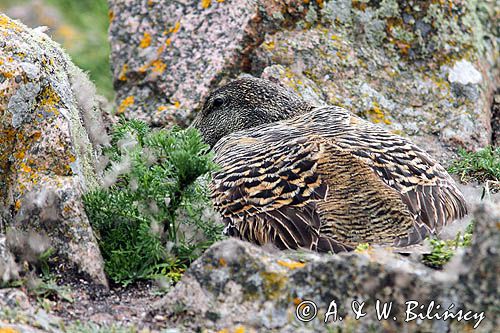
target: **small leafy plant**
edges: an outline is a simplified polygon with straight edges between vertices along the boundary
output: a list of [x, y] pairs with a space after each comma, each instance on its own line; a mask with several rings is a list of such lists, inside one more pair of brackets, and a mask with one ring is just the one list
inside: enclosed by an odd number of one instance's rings
[[459, 159], [455, 160], [449, 169], [449, 173], [458, 174], [462, 182], [469, 182], [473, 180], [476, 180], [482, 183], [487, 183], [492, 191], [497, 192], [500, 188], [500, 147], [494, 148], [489, 146], [476, 152], [468, 152], [461, 148], [458, 153], [459, 155]]
[[113, 129], [111, 147], [104, 152], [111, 162], [106, 168], [102, 188], [92, 190], [84, 196], [85, 208], [99, 241], [107, 273], [113, 281], [126, 285], [136, 280], [167, 276], [172, 280], [178, 280], [185, 268], [215, 241], [222, 237], [222, 228], [213, 212], [206, 185], [207, 179], [197, 179], [216, 168], [208, 147], [203, 143], [197, 130], [193, 129], [152, 130], [143, 122], [135, 120], [122, 121]]
[[467, 247], [471, 245], [472, 241], [473, 223], [470, 223], [463, 234], [458, 233], [455, 239], [449, 240], [443, 240], [432, 238], [428, 239], [432, 248], [432, 252], [423, 256], [423, 263], [430, 267], [439, 269], [443, 267], [453, 256], [459, 247]]

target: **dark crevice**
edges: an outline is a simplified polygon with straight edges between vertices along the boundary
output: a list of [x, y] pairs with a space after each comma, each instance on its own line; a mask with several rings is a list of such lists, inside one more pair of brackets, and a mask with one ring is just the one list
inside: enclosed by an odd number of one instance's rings
[[496, 92], [494, 93], [492, 106], [491, 109], [491, 118], [492, 136], [492, 140], [491, 140], [493, 147], [500, 147], [500, 88], [497, 88]]

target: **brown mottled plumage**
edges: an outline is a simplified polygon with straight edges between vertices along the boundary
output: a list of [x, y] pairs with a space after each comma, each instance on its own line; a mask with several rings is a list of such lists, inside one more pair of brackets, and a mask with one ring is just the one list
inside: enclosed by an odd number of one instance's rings
[[463, 197], [446, 171], [425, 152], [410, 142], [358, 117], [339, 107], [313, 107], [288, 90], [267, 80], [248, 78], [233, 82], [213, 92], [195, 121], [194, 126], [199, 128], [205, 140], [214, 147], [216, 162], [223, 168], [215, 173], [211, 186], [215, 208], [223, 215], [229, 234], [259, 244], [272, 243], [282, 249], [306, 248], [326, 252], [336, 252], [353, 249], [360, 243], [379, 243], [403, 246], [420, 242], [426, 235], [439, 233], [443, 226], [466, 214], [466, 206]]

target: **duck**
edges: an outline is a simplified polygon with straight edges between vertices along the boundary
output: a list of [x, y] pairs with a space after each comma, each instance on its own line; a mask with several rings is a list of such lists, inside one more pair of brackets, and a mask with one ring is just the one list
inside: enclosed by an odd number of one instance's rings
[[199, 131], [203, 140], [210, 146], [219, 169], [213, 173], [209, 187], [214, 207], [222, 217], [226, 234], [261, 246], [271, 244], [282, 250], [297, 249], [336, 253], [355, 249], [358, 245], [367, 243], [402, 247], [420, 243], [425, 237], [439, 234], [443, 227], [467, 215], [467, 208], [463, 195], [445, 169], [425, 151], [407, 139], [359, 117], [342, 107], [327, 105], [317, 106], [307, 102], [293, 91], [278, 83], [263, 78], [245, 77], [230, 82], [212, 91], [206, 99], [191, 125]]

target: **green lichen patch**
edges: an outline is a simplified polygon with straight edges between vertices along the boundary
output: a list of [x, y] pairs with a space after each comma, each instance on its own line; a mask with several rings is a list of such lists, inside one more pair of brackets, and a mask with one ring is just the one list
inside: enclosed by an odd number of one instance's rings
[[181, 130], [150, 130], [145, 123], [138, 121], [123, 121], [113, 129], [112, 147], [105, 151], [111, 162], [106, 171], [102, 188], [94, 189], [84, 196], [85, 207], [92, 225], [99, 236], [99, 242], [105, 262], [106, 272], [113, 281], [126, 285], [136, 280], [164, 276], [177, 281], [181, 272], [209, 246], [221, 236], [222, 226], [216, 223], [205, 184], [195, 180], [200, 176], [216, 168], [211, 155], [195, 129]]

